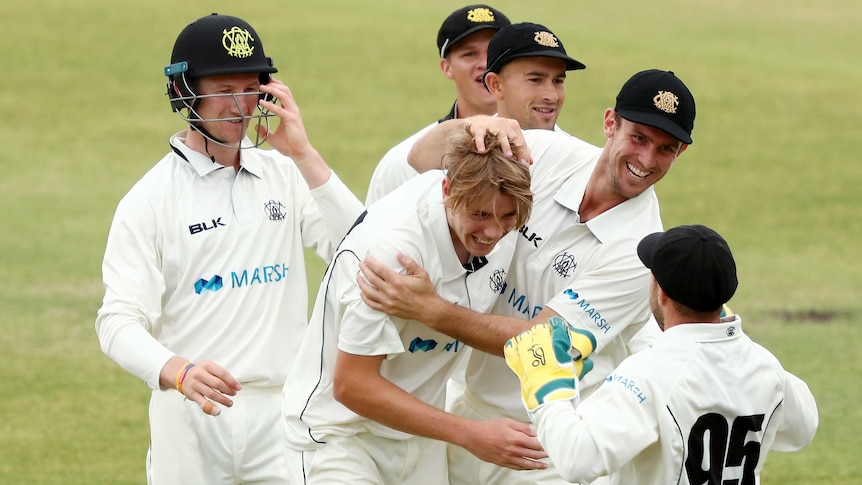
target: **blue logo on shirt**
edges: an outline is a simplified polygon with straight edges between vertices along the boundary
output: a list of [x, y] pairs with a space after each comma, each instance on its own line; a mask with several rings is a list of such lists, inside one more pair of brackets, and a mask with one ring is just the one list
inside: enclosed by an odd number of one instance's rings
[[611, 374], [605, 379], [608, 384], [612, 382], [623, 386], [627, 390], [634, 394], [636, 398], [641, 404], [647, 400], [647, 398], [635, 381], [619, 374]]
[[602, 316], [600, 312], [576, 292], [571, 289], [567, 289], [563, 291], [570, 299], [577, 302], [578, 307], [584, 311], [595, 324], [598, 329], [604, 331], [604, 333], [608, 333], [611, 329], [611, 327], [606, 320]]
[[[435, 339], [426, 340], [416, 336], [410, 343], [408, 350], [411, 353], [416, 353], [417, 351], [430, 352], [438, 347], [438, 343]], [[443, 352], [458, 352], [464, 346], [458, 339], [445, 344], [442, 349]]]
[[223, 286], [223, 278], [217, 274], [208, 280], [201, 278], [195, 284], [195, 290], [196, 294], [200, 294], [204, 291], [208, 290], [214, 292], [219, 291]]
[[239, 288], [243, 286], [250, 286], [256, 284], [261, 284], [265, 283], [278, 282], [287, 276], [288, 268], [288, 264], [279, 264], [275, 265], [267, 265], [249, 270], [244, 268], [240, 273], [235, 271], [231, 273], [232, 288]]
[[436, 348], [437, 344], [436, 340], [424, 340], [416, 336], [411, 342], [409, 346], [409, 352], [414, 353], [418, 350], [425, 352], [431, 351]]
[[[520, 294], [517, 288], [511, 286], [511, 290], [508, 295], [507, 302], [518, 312], [530, 318], [534, 317], [541, 311], [543, 307], [538, 305], [534, 306], [528, 301], [525, 294]], [[501, 294], [504, 294], [509, 288], [505, 286], [501, 289]]]
[[[289, 268], [287, 264], [282, 263], [274, 265], [266, 265], [250, 269], [246, 269], [231, 272], [231, 288], [239, 288], [279, 282], [287, 278]], [[195, 284], [195, 293], [200, 294], [207, 290], [215, 292], [223, 288], [224, 285], [222, 276], [216, 274], [208, 280], [204, 278], [199, 279]]]

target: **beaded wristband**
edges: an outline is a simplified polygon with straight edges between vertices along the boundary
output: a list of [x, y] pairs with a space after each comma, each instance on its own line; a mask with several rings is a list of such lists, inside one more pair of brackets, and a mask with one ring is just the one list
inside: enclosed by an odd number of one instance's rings
[[187, 362], [184, 366], [178, 373], [175, 381], [177, 390], [183, 395], [183, 390], [182, 386], [185, 378], [188, 372], [191, 368], [195, 366], [195, 363]]

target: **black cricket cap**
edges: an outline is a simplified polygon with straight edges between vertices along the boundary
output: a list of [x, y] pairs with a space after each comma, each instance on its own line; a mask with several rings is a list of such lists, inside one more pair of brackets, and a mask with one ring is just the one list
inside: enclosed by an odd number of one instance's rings
[[437, 47], [441, 58], [445, 58], [452, 46], [472, 34], [481, 30], [488, 29], [498, 30], [511, 24], [510, 20], [500, 11], [484, 4], [476, 4], [464, 7], [453, 12], [445, 20], [438, 31], [437, 42]]
[[499, 30], [490, 41], [488, 48], [488, 67], [485, 74], [489, 72], [499, 73], [506, 64], [517, 58], [526, 57], [549, 57], [563, 59], [566, 63], [566, 70], [576, 70], [585, 69], [585, 65], [569, 56], [560, 40], [545, 26], [533, 23], [523, 22], [510, 25]]
[[685, 225], [672, 228], [665, 232], [653, 233], [643, 238], [638, 245], [637, 252], [640, 259], [646, 267], [650, 269], [660, 287], [672, 299], [698, 312], [709, 312], [719, 310], [734, 294], [738, 285], [736, 265], [728, 244], [717, 232], [703, 225]]
[[686, 86], [673, 72], [653, 69], [639, 72], [630, 78], [623, 86], [616, 99], [615, 111], [623, 118], [629, 121], [661, 129], [686, 144], [692, 144], [691, 134], [693, 129], [696, 111], [694, 97]]

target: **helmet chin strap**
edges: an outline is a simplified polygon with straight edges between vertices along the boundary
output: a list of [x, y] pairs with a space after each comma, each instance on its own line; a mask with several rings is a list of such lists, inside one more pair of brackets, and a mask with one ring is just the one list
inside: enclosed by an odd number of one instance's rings
[[198, 132], [203, 136], [204, 140], [204, 148], [206, 153], [209, 157], [213, 163], [218, 163], [215, 158], [213, 154], [209, 151], [208, 142], [211, 140], [220, 145], [227, 147], [229, 147], [225, 142], [217, 138], [202, 126], [200, 120], [195, 122], [189, 122], [190, 128]]

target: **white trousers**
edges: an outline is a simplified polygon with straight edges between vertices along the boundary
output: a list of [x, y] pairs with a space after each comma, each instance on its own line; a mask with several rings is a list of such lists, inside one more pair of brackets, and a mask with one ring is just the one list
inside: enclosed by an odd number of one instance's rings
[[405, 440], [395, 440], [376, 436], [370, 433], [362, 433], [352, 436], [329, 436], [324, 447], [311, 451], [285, 450], [292, 483], [296, 485], [323, 485], [340, 484], [363, 485], [448, 485], [448, 475], [446, 463], [446, 447], [444, 442], [414, 436]]
[[223, 485], [233, 485], [237, 483], [267, 485], [288, 485], [288, 472], [280, 436], [281, 402], [281, 388], [266, 389], [244, 389], [230, 399], [235, 403], [229, 409], [223, 406], [219, 416], [206, 415], [195, 402], [187, 400], [175, 390], [154, 391], [150, 400], [149, 414], [151, 441], [147, 463], [148, 484], [153, 485]]

